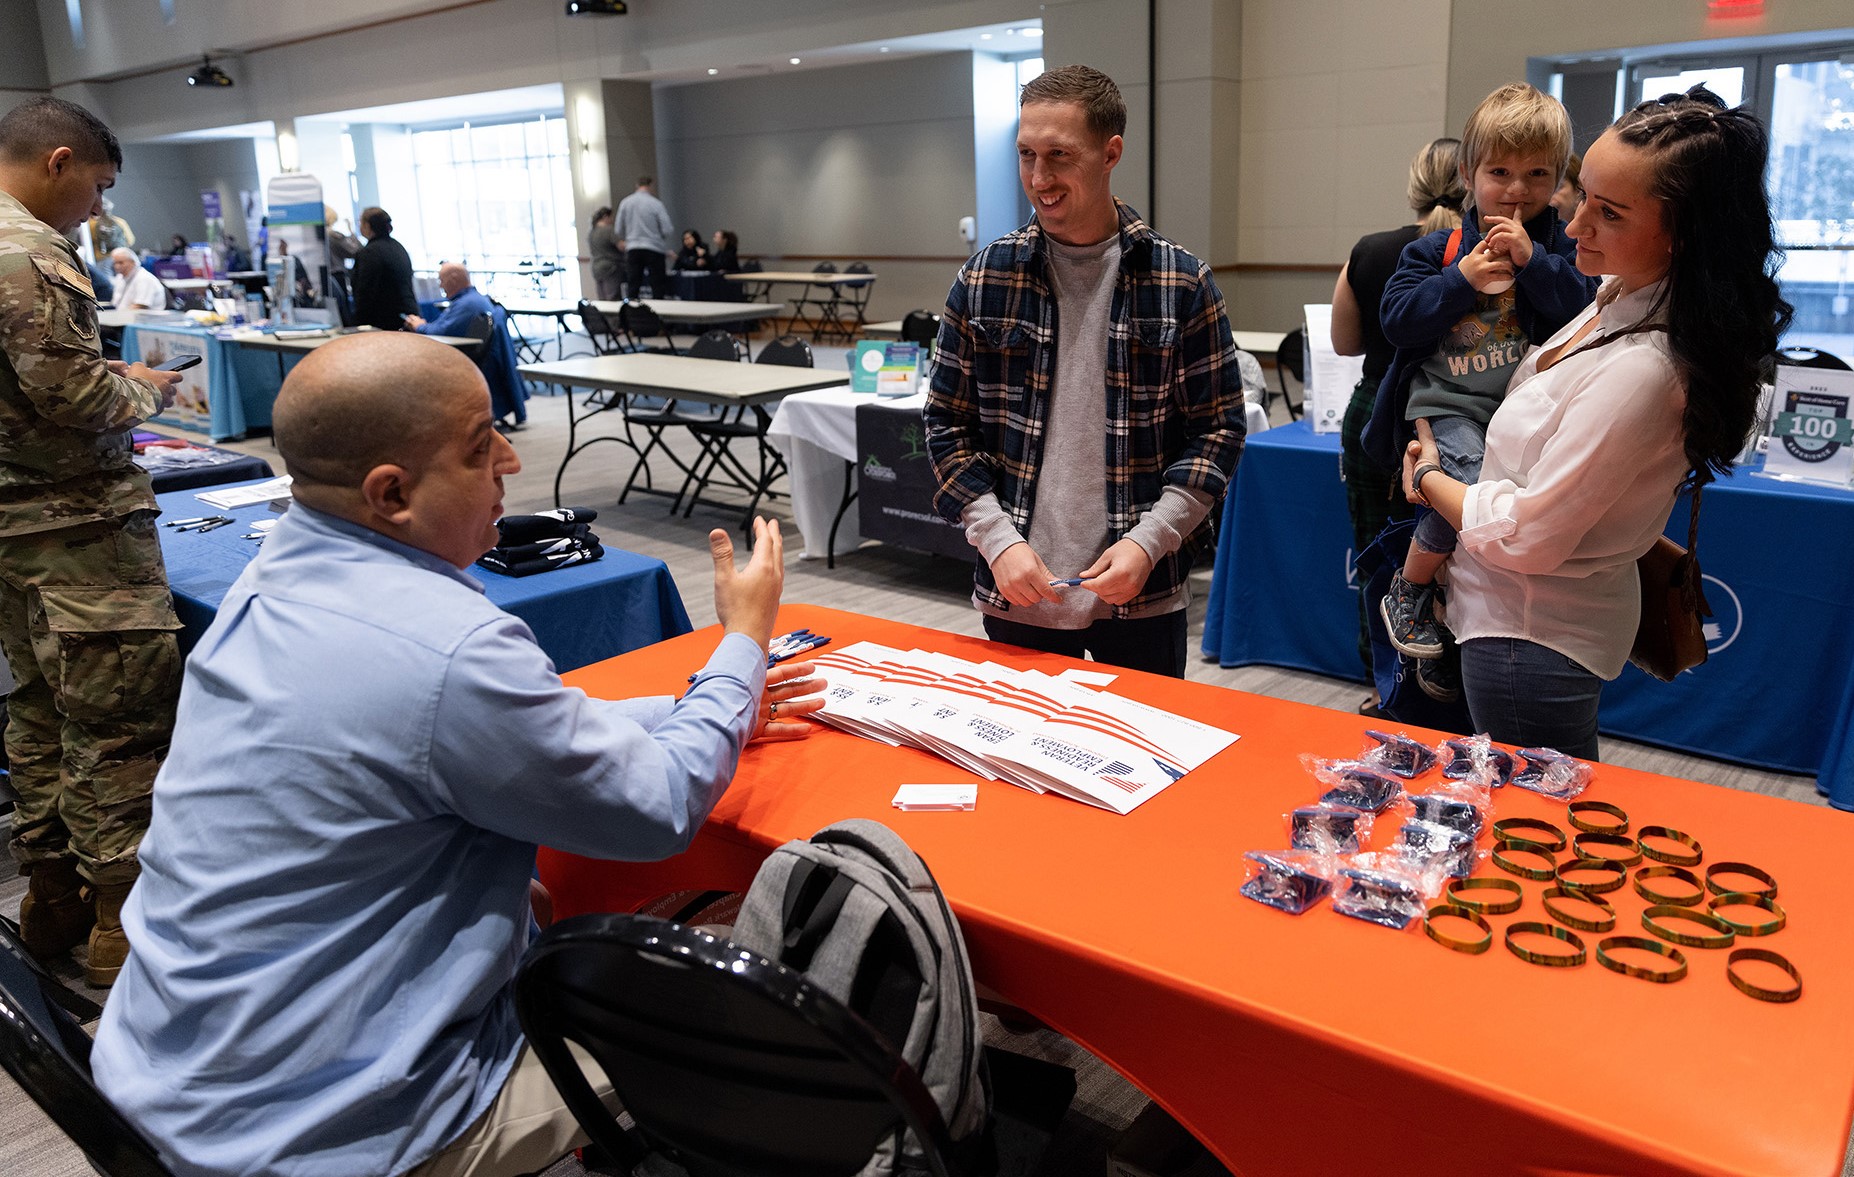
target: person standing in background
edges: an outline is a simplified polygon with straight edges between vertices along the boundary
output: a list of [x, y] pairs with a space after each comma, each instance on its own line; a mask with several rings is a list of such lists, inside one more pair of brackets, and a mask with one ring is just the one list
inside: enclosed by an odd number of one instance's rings
[[350, 263], [356, 258], [364, 247], [364, 243], [352, 235], [339, 229], [339, 212], [333, 206], [324, 205], [326, 241], [332, 269], [338, 268], [345, 271]]
[[617, 206], [614, 230], [619, 248], [624, 251], [626, 275], [626, 297], [641, 298], [646, 285], [654, 296], [661, 297], [666, 293], [666, 265], [674, 261], [676, 233], [666, 208], [655, 194], [653, 176], [639, 176], [636, 190]]
[[362, 211], [359, 232], [369, 240], [355, 259], [351, 281], [356, 323], [384, 330], [400, 330], [405, 316], [417, 316], [418, 305], [413, 289], [413, 266], [407, 250], [392, 236], [393, 221], [383, 209], [375, 206]]
[[[1332, 343], [1337, 354], [1364, 357], [1363, 371], [1343, 417], [1341, 470], [1354, 537], [1353, 554], [1364, 551], [1391, 519], [1408, 519], [1414, 510], [1396, 489], [1394, 479], [1364, 453], [1359, 437], [1372, 412], [1378, 388], [1396, 351], [1384, 336], [1380, 321], [1380, 304], [1385, 285], [1396, 269], [1403, 248], [1432, 232], [1459, 228], [1466, 191], [1458, 171], [1459, 139], [1438, 138], [1419, 151], [1411, 164], [1406, 191], [1416, 222], [1362, 237], [1354, 246], [1334, 288], [1331, 324]], [[1372, 664], [1366, 600], [1360, 595], [1359, 655], [1369, 676]], [[1374, 691], [1360, 711], [1374, 711], [1379, 702]]]
[[609, 206], [602, 206], [594, 212], [588, 240], [592, 271], [598, 301], [614, 301], [621, 297], [624, 259], [613, 229], [615, 211]]
[[0, 118], [0, 472], [0, 638], [15, 684], [8, 702], [5, 744], [19, 805], [13, 817], [11, 852], [30, 882], [19, 912], [20, 935], [33, 956], [50, 962], [88, 940], [86, 979], [94, 986], [112, 985], [130, 951], [120, 920], [122, 905], [139, 874], [139, 847], [149, 822], [153, 781], [168, 750], [181, 678], [175, 616], [155, 527], [158, 511], [148, 476], [132, 460], [132, 429], [172, 403], [180, 375], [102, 358], [93, 288], [65, 234], [97, 214], [123, 160], [119, 143], [107, 127], [81, 106], [49, 97], [27, 101]]
[[89, 224], [93, 252], [100, 258], [109, 255], [119, 248], [132, 248], [135, 243], [134, 233], [126, 221], [113, 215], [114, 203], [106, 196], [101, 202], [102, 213], [90, 219]]

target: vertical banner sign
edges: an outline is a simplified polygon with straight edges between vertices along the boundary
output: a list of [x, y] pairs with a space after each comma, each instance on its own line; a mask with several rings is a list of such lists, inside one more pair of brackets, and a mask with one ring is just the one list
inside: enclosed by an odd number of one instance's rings
[[[328, 278], [325, 216], [321, 182], [307, 173], [285, 173], [272, 178], [267, 185], [266, 218], [268, 225], [269, 256], [266, 267], [272, 276], [272, 291], [279, 310], [279, 318], [288, 321], [331, 323], [338, 319], [327, 298]], [[288, 315], [284, 314], [287, 296]]]
[[1771, 418], [1765, 473], [1778, 477], [1844, 487], [1854, 485], [1854, 372], [1778, 365], [1775, 386], [1775, 411]]
[[209, 256], [216, 258], [224, 236], [225, 228], [221, 195], [217, 188], [201, 190], [200, 195], [205, 225], [205, 241]]

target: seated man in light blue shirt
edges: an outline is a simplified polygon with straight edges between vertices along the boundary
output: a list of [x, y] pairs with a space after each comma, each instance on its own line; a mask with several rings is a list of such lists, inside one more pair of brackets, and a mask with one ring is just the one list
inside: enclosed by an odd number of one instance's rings
[[417, 315], [406, 315], [403, 319], [406, 326], [422, 334], [460, 337], [468, 335], [468, 327], [480, 316], [491, 316], [491, 301], [474, 287], [466, 267], [457, 263], [444, 263], [439, 270], [439, 282], [450, 304], [436, 320], [427, 321]]
[[294, 480], [295, 502], [232, 590], [189, 660], [172, 750], [160, 774], [138, 882], [122, 916], [133, 950], [108, 1004], [92, 1056], [97, 1084], [182, 1175], [522, 1174], [542, 1168], [584, 1139], [519, 1032], [509, 984], [530, 935], [529, 884], [537, 843], [608, 859], [654, 860], [684, 850], [723, 792], [750, 737], [800, 736], [810, 725], [787, 719], [817, 709], [808, 667], [765, 669], [765, 650], [783, 582], [778, 525], [755, 519], [752, 559], [739, 571], [726, 533], [710, 533], [721, 642], [684, 697], [600, 702], [562, 684], [525, 624], [492, 605], [463, 569], [496, 541], [504, 478], [521, 467], [508, 441], [493, 429], [486, 385], [466, 357], [406, 333], [345, 337], [309, 355], [291, 372], [274, 407], [275, 442]]

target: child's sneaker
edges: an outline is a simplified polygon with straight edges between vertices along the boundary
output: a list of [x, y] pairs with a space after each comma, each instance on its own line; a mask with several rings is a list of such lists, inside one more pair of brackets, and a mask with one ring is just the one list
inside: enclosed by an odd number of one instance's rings
[[1380, 604], [1380, 609], [1391, 643], [1402, 653], [1418, 660], [1438, 659], [1443, 653], [1443, 637], [1433, 615], [1434, 585], [1414, 585], [1399, 573], [1394, 576], [1388, 591]]
[[1444, 652], [1438, 659], [1415, 660], [1415, 672], [1418, 685], [1425, 694], [1439, 702], [1452, 703], [1461, 698], [1460, 649], [1453, 641], [1446, 641]]

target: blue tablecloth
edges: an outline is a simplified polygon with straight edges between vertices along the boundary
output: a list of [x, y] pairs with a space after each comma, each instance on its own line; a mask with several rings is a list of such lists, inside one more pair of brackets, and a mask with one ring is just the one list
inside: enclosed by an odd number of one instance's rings
[[[509, 578], [475, 566], [468, 572], [482, 583], [490, 600], [528, 624], [541, 647], [562, 673], [690, 631], [691, 625], [674, 582], [662, 561], [608, 548], [600, 561], [524, 578]], [[183, 519], [215, 514], [231, 514], [238, 522], [203, 534], [159, 528], [168, 575], [183, 630], [180, 636], [183, 653], [189, 650], [213, 619], [227, 591], [260, 549], [257, 542], [243, 539], [253, 521], [276, 517], [265, 504], [220, 511], [199, 501], [196, 490], [157, 495], [164, 519]]]
[[[190, 336], [190, 346], [205, 357], [207, 414], [192, 414], [171, 410], [161, 417], [161, 423], [207, 433], [214, 441], [244, 437], [251, 428], [270, 426], [271, 409], [282, 381], [277, 353], [246, 349], [231, 341], [219, 339], [212, 331], [189, 325], [133, 324], [123, 327], [122, 359], [132, 363], [144, 358], [143, 334], [153, 333]], [[288, 356], [284, 367], [294, 363], [297, 357]], [[193, 388], [192, 381], [182, 387]]]
[[[1604, 733], [1770, 769], [1817, 775], [1819, 787], [1838, 808], [1854, 807], [1854, 492], [1773, 480], [1743, 470], [1707, 488], [1702, 509], [1699, 551], [1714, 617], [1709, 661], [1668, 685], [1631, 668], [1605, 689], [1599, 720]], [[1350, 568], [1350, 529], [1338, 475], [1339, 435], [1317, 435], [1300, 422], [1251, 436], [1225, 506], [1202, 650], [1226, 667], [1255, 663], [1286, 666], [1363, 681], [1356, 651], [1356, 598]], [[1674, 510], [1668, 531], [1684, 542], [1687, 512], [1684, 500]]]

